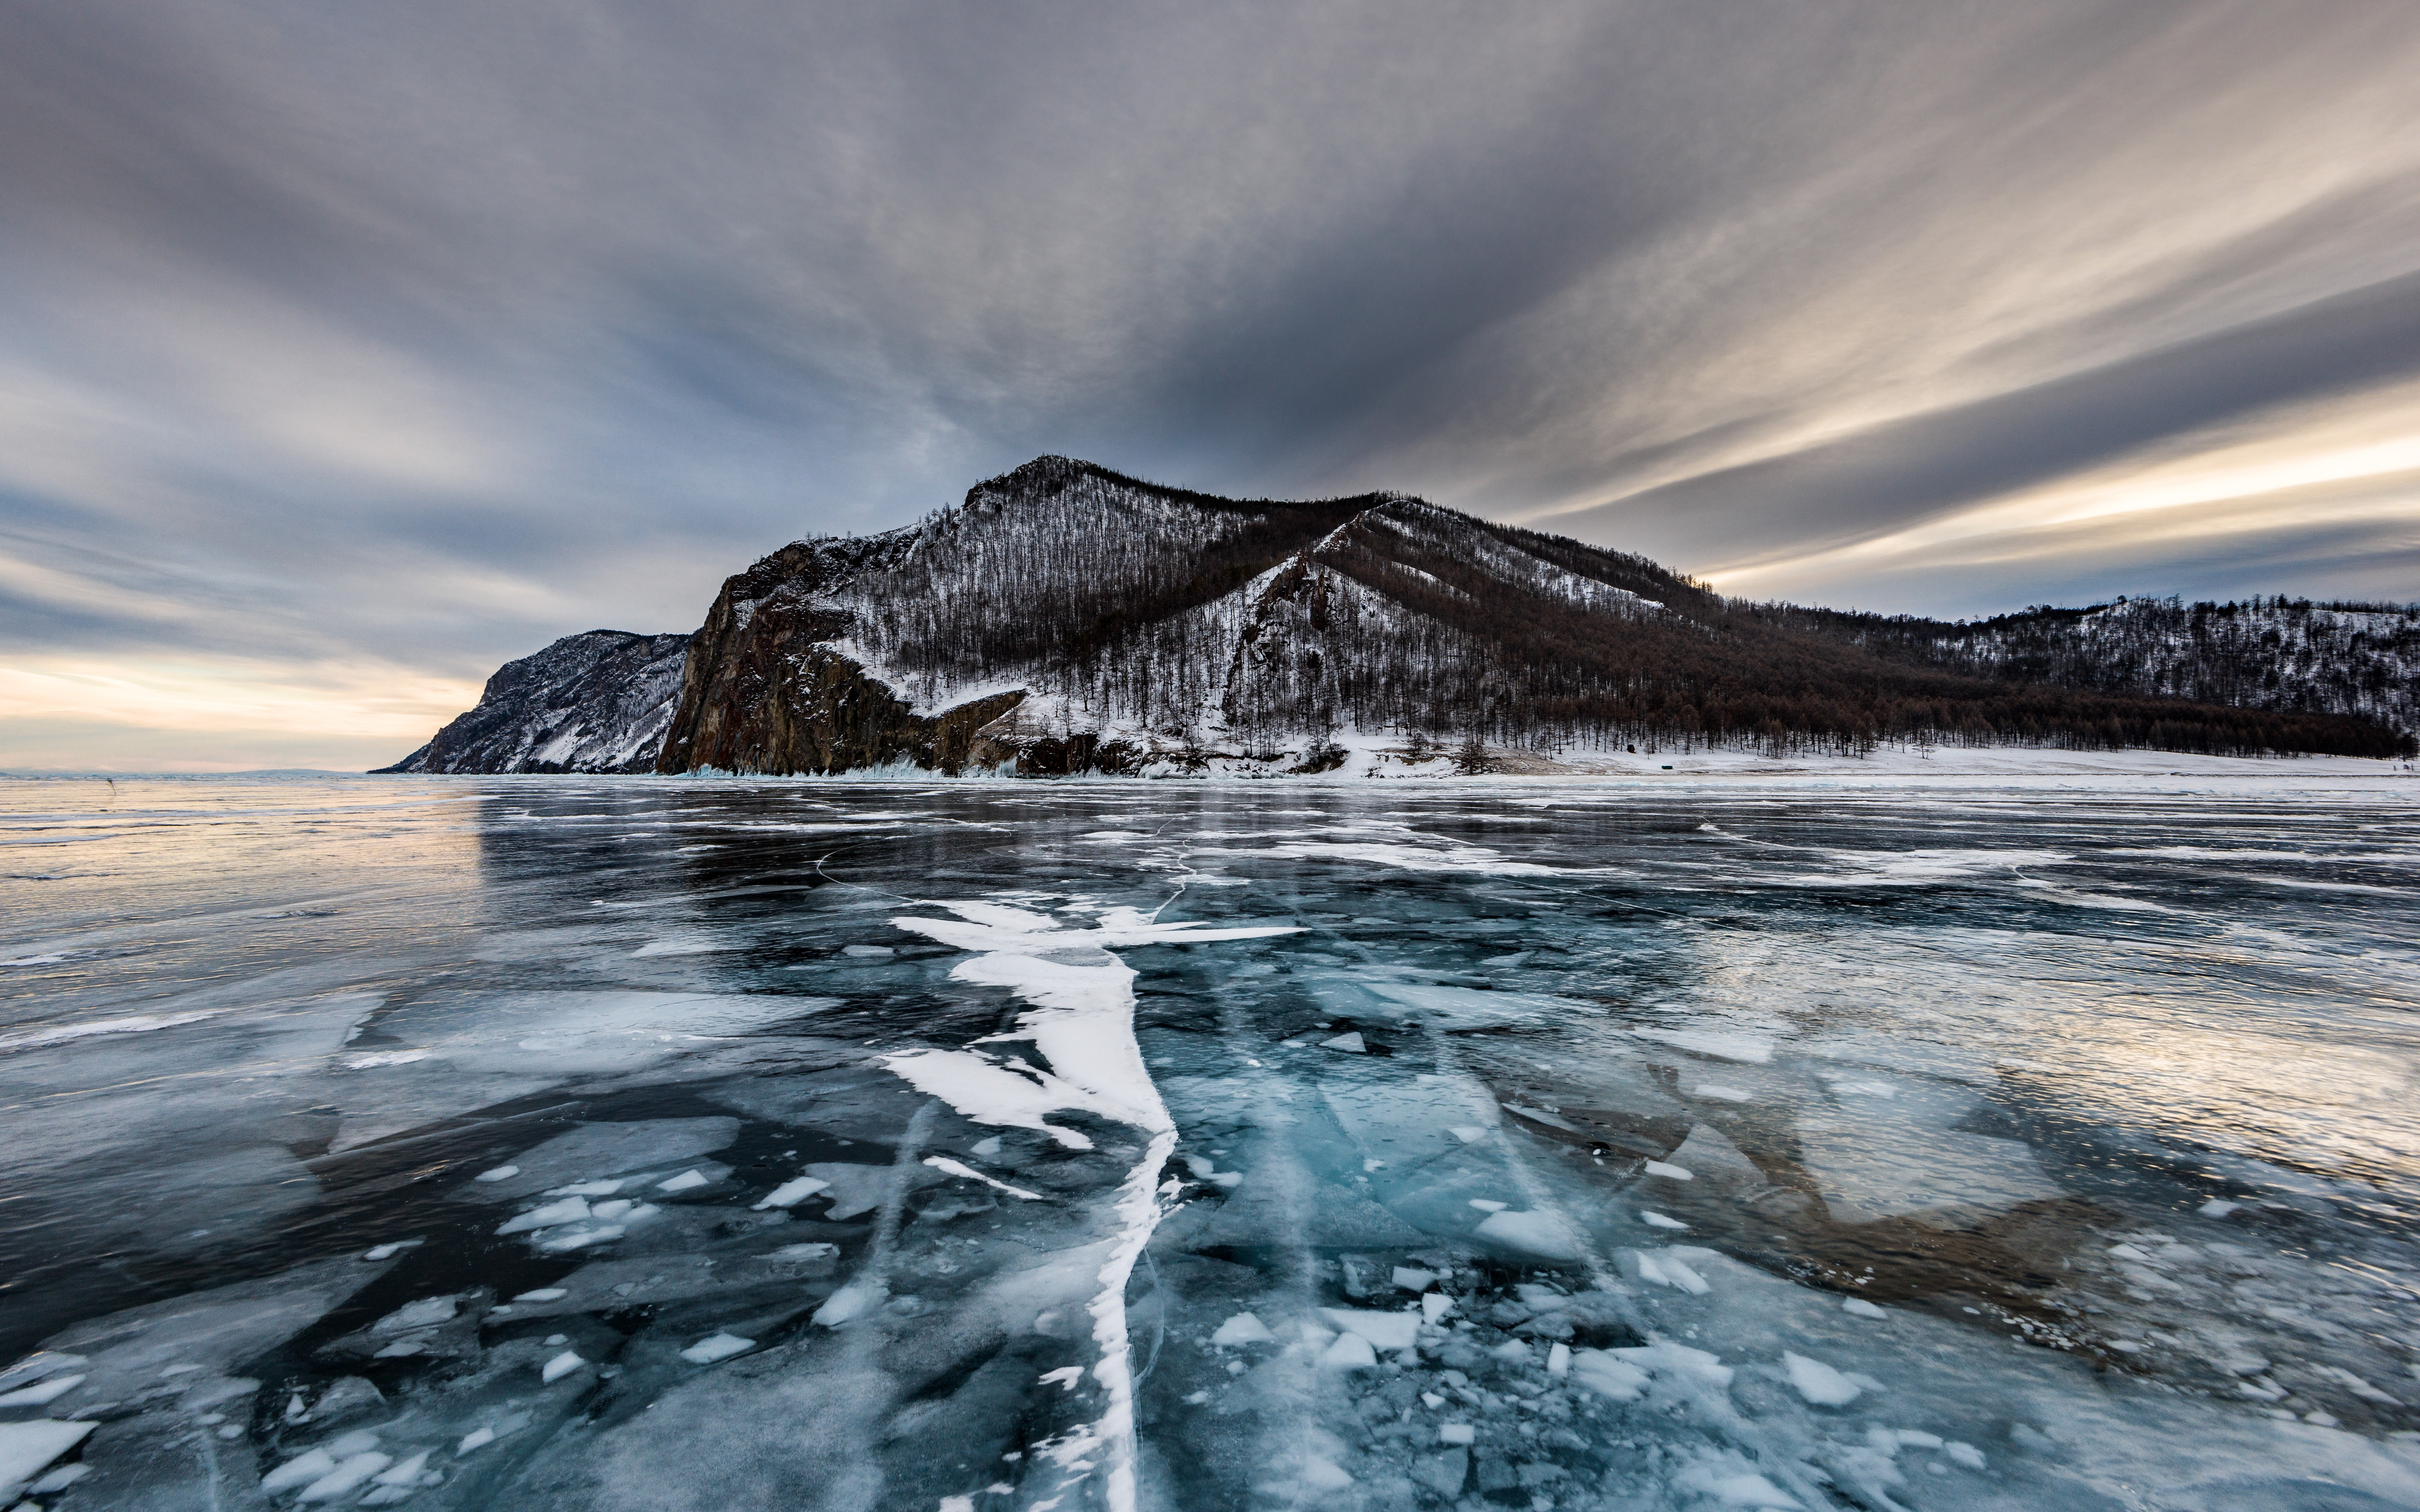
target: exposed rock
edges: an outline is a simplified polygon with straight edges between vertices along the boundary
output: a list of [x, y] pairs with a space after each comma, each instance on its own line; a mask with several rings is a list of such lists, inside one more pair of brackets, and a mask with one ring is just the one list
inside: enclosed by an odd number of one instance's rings
[[596, 630], [564, 638], [531, 656], [507, 663], [489, 678], [478, 705], [443, 727], [429, 743], [383, 773], [577, 773], [652, 771], [673, 714], [690, 635]]

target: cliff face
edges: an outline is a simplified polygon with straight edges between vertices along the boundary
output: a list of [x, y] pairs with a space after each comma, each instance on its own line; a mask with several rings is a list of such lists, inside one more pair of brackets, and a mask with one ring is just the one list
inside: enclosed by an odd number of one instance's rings
[[681, 670], [690, 636], [597, 630], [564, 638], [533, 656], [507, 663], [489, 678], [478, 705], [444, 726], [431, 741], [383, 772], [397, 773], [523, 773], [652, 771], [680, 688]]

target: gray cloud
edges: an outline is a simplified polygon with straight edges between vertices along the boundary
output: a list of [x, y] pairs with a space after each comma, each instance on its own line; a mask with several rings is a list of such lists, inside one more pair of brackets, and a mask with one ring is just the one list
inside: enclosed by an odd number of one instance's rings
[[[915, 7], [220, 3], [181, 8], [53, 0], [0, 9], [0, 635], [10, 656], [127, 656], [168, 642], [200, 656], [391, 660], [461, 678], [574, 628], [687, 628], [723, 573], [799, 532], [895, 525], [1043, 450], [1212, 489], [1290, 495], [1390, 486], [1703, 567], [1819, 554], [2338, 398], [2353, 409], [2410, 377], [2420, 305], [2420, 20], [2407, 7], [2041, 3], [1724, 8], [1699, 5]], [[2087, 589], [2123, 558], [2135, 587], [2420, 593], [2390, 508], [2281, 554], [2274, 523], [2244, 517], [2187, 556], [2099, 549], [2088, 529], [1988, 565], [1928, 556], [1798, 575], [1792, 591], [1893, 607], [1990, 609]]]

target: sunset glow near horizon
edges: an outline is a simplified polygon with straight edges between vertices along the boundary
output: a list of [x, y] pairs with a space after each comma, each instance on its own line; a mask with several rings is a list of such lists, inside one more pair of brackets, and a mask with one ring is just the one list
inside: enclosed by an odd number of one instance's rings
[[1650, 556], [1735, 594], [1956, 617], [2125, 594], [2420, 599], [2420, 10], [2395, 5], [1847, 6], [1739, 17], [1688, 5], [1147, 8], [729, 7], [211, 4], [183, 8], [39, 0], [0, 17], [0, 767], [127, 770], [383, 765], [469, 705], [494, 667], [574, 631], [693, 629], [722, 578], [793, 537], [901, 526], [1042, 452], [1231, 497], [1311, 497], [1381, 488]]

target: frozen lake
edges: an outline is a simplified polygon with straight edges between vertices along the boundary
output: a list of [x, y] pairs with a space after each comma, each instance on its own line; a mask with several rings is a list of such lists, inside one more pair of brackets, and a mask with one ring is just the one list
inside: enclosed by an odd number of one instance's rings
[[662, 779], [270, 779], [0, 783], [0, 1089], [8, 1152], [1, 1241], [0, 1495], [54, 1508], [341, 1506], [1075, 1512], [1075, 1508], [2366, 1508], [2420, 1506], [2420, 788], [2394, 779], [2293, 784], [2282, 765], [2260, 782], [835, 784]]

